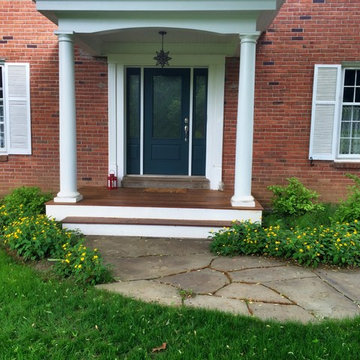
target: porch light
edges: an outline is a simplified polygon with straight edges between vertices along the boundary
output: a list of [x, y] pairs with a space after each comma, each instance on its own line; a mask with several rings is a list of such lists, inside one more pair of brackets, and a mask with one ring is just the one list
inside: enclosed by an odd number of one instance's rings
[[164, 36], [165, 35], [168, 33], [164, 31], [160, 31], [159, 33], [162, 37], [162, 47], [160, 51], [156, 51], [156, 55], [153, 59], [157, 61], [156, 66], [160, 65], [162, 69], [165, 66], [169, 66], [169, 60], [173, 59], [170, 57], [169, 56], [169, 51], [165, 52], [163, 48]]

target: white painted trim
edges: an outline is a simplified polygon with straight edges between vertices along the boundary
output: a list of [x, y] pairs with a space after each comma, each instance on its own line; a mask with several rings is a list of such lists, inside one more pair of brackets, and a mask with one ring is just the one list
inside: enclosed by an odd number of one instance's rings
[[144, 159], [144, 69], [145, 68], [141, 67], [140, 86], [140, 175], [144, 175], [144, 163], [143, 165]]
[[223, 58], [223, 63], [211, 64], [208, 69], [208, 89], [207, 112], [206, 156], [206, 169], [205, 173], [206, 177], [210, 182], [210, 189], [215, 190], [223, 189], [222, 177], [223, 135], [224, 111], [224, 99], [225, 77], [225, 58]]
[[170, 208], [152, 207], [110, 206], [65, 205], [46, 205], [46, 214], [51, 217], [54, 217], [57, 221], [61, 221], [66, 217], [74, 216], [79, 217], [132, 218], [153, 219], [184, 220], [214, 220], [223, 221], [244, 220], [261, 221], [262, 210], [234, 209], [213, 209], [191, 208]]
[[[222, 170], [223, 136], [224, 104], [225, 70], [225, 56], [201, 55], [199, 56], [179, 55], [171, 61], [171, 67], [208, 67], [208, 87], [207, 130], [206, 157], [205, 176], [210, 182], [210, 189], [215, 190], [222, 189]], [[126, 152], [125, 145], [126, 143], [124, 103], [125, 105], [125, 66], [154, 67], [153, 54], [134, 55], [124, 54], [120, 55], [109, 55], [108, 62], [117, 64], [117, 121], [118, 125], [117, 150], [117, 158], [118, 176], [120, 180], [126, 174], [125, 161], [125, 156]]]
[[149, 225], [131, 225], [87, 224], [64, 224], [63, 227], [69, 230], [77, 230], [86, 235], [120, 236], [134, 236], [151, 237], [182, 238], [205, 239], [209, 237], [211, 231], [217, 231], [222, 228], [218, 228], [187, 226], [171, 226]]
[[188, 139], [188, 175], [191, 176], [192, 174], [192, 153], [193, 133], [193, 114], [194, 110], [193, 105], [194, 83], [194, 69], [193, 66], [190, 70], [190, 89], [189, 114], [188, 121], [189, 123], [187, 124], [189, 128]]
[[[117, 137], [116, 141], [118, 143], [115, 145], [117, 154], [117, 163], [118, 183], [120, 184], [122, 179], [126, 172], [126, 143], [125, 139], [126, 135], [125, 100], [125, 69], [123, 64], [117, 64], [116, 75], [116, 101], [117, 107], [116, 116], [117, 129], [116, 133]], [[112, 138], [110, 140], [114, 140]], [[113, 146], [113, 144], [110, 145]]]
[[110, 63], [108, 65], [108, 115], [109, 119], [108, 130], [108, 159], [109, 163], [108, 170], [108, 174], [113, 173], [118, 177], [117, 156], [117, 151], [116, 147], [117, 141], [117, 124], [116, 117], [117, 119], [116, 86], [116, 64]]
[[37, 0], [36, 4], [39, 11], [89, 11], [99, 12], [104, 11], [112, 12], [119, 11], [129, 12], [130, 11], [152, 11], [156, 10], [161, 12], [166, 11], [178, 12], [189, 11], [216, 11], [252, 11], [275, 10], [280, 7], [281, 3], [277, 0], [226, 0], [209, 1], [201, 0], [183, 1], [179, 0], [170, 2], [161, 0], [152, 1], [136, 0], [119, 0], [115, 1], [107, 0], [100, 1], [96, 0], [67, 0], [65, 5], [62, 0]]
[[[195, 55], [197, 56], [189, 55], [178, 55], [171, 60], [171, 67], [188, 67], [207, 66], [217, 64], [221, 64], [225, 63], [225, 55]], [[125, 64], [131, 66], [139, 66], [154, 67], [155, 63], [153, 58], [155, 54], [108, 54], [108, 61], [112, 63]]]

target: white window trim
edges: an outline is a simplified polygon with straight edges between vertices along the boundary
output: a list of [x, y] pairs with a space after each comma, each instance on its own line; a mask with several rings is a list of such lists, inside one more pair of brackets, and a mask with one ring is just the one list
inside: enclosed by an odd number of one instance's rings
[[[360, 70], [360, 66], [358, 67], [351, 66], [347, 67], [348, 66], [342, 66], [342, 72], [341, 70], [342, 75], [340, 85], [340, 97], [338, 105], [338, 119], [337, 123], [336, 140], [336, 156], [333, 162], [350, 162], [354, 163], [359, 162], [360, 164], [360, 154], [340, 154], [340, 141], [341, 131], [342, 113], [342, 109], [344, 104], [343, 100], [343, 96], [345, 79], [345, 70]], [[353, 105], [356, 103], [344, 103], [349, 105]]]
[[2, 68], [2, 78], [3, 102], [3, 107], [4, 127], [4, 142], [5, 146], [4, 148], [0, 148], [0, 155], [7, 155], [8, 146], [8, 142], [7, 129], [8, 128], [7, 121], [6, 105], [6, 101], [5, 96], [6, 96], [5, 91], [5, 67], [3, 63], [0, 63], [0, 67]]

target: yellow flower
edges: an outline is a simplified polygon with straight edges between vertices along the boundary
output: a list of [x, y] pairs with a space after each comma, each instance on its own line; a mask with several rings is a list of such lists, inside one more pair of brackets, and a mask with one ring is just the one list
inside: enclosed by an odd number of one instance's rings
[[93, 257], [94, 260], [98, 259], [98, 257], [99, 256], [95, 255]]
[[85, 258], [83, 257], [82, 256], [80, 260], [83, 261], [84, 261]]
[[300, 253], [303, 253], [304, 250], [301, 248], [299, 250]]
[[82, 266], [80, 263], [78, 266], [79, 270]]

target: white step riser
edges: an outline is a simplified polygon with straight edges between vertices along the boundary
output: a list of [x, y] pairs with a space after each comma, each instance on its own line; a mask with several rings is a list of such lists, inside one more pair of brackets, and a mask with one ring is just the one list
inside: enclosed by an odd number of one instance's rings
[[149, 225], [122, 225], [76, 224], [64, 224], [63, 227], [70, 230], [79, 230], [85, 235], [97, 235], [120, 236], [132, 236], [155, 237], [185, 238], [207, 239], [211, 231], [216, 231], [221, 228], [198, 227], [190, 226], [171, 226]]
[[172, 208], [135, 207], [107, 206], [54, 205], [46, 205], [46, 214], [60, 221], [66, 217], [96, 217], [119, 218], [131, 218], [154, 219], [185, 220], [204, 220], [215, 221], [250, 220], [254, 222], [260, 222], [262, 213], [260, 210], [235, 210], [213, 209]]

